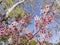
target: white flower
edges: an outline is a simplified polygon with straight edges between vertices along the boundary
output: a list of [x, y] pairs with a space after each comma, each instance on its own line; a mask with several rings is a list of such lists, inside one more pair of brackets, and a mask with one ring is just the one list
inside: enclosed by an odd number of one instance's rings
[[34, 18], [34, 20], [39, 20], [39, 17], [36, 15]]
[[13, 26], [17, 26], [18, 23], [15, 21], [13, 21], [12, 24]]
[[11, 37], [8, 39], [8, 43], [11, 44], [12, 44], [12, 38]]

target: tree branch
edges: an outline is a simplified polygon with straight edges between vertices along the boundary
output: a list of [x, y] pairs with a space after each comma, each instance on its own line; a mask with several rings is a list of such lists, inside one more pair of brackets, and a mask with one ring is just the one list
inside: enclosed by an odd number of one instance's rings
[[18, 5], [24, 2], [26, 0], [21, 0], [23, 1], [18, 2], [12, 6], [12, 7], [8, 9], [6, 13], [6, 17], [8, 17], [8, 14]]

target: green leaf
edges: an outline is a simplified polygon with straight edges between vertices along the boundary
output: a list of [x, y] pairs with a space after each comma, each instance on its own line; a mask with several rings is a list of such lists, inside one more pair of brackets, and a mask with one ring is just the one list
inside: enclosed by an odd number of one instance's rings
[[13, 0], [5, 0], [7, 5], [9, 6], [13, 5], [14, 1], [13, 3]]
[[2, 6], [4, 10], [5, 10], [7, 6], [6, 3], [2, 3]]
[[30, 45], [36, 45], [36, 44], [35, 40], [30, 40]]

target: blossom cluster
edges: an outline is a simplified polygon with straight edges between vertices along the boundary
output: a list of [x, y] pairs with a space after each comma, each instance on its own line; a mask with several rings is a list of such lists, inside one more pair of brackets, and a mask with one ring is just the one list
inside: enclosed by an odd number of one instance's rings
[[[44, 34], [44, 38], [43, 36], [44, 42], [47, 38], [48, 39], [52, 37], [52, 35], [48, 29], [46, 29], [46, 26], [52, 22], [55, 16], [55, 11], [53, 10], [51, 10], [51, 5], [46, 5], [44, 9], [42, 9], [40, 13], [42, 16], [38, 17], [37, 14], [34, 18], [34, 25], [35, 29], [39, 31], [38, 33], [40, 34]], [[36, 45], [41, 45], [39, 43]], [[42, 44], [44, 45], [44, 43]], [[40, 41], [41, 41], [41, 40], [40, 39]]]
[[[37, 43], [37, 45], [46, 45], [44, 41], [47, 39], [48, 39], [52, 37], [52, 35], [48, 29], [46, 29], [46, 26], [52, 22], [55, 16], [55, 11], [54, 10], [51, 10], [51, 5], [46, 5], [45, 8], [41, 10], [41, 11], [40, 13], [42, 16], [39, 17], [39, 16], [36, 15], [34, 16], [34, 26], [36, 30], [38, 31], [36, 34], [34, 34], [30, 32], [29, 29], [27, 28], [27, 24], [31, 24], [31, 18], [33, 15], [30, 15], [30, 14], [25, 14], [22, 18], [21, 17], [17, 17], [16, 20], [12, 22], [11, 24], [6, 25], [4, 24], [0, 21], [0, 37], [8, 35], [8, 36], [11, 36], [8, 38], [8, 41], [10, 44], [13, 44], [14, 43], [15, 45], [19, 45], [20, 42], [20, 37], [21, 36], [20, 33], [22, 32], [21, 30], [23, 30], [23, 29], [25, 30], [24, 35], [27, 41], [28, 40], [28, 41], [33, 38], [35, 35], [39, 33], [39, 35], [44, 34], [44, 37], [41, 39], [40, 38], [37, 40], [42, 43], [41, 44], [40, 43]], [[18, 27], [18, 25], [20, 26]], [[44, 42], [44, 43], [43, 43]], [[16, 43], [16, 44], [15, 44]]]
[[[20, 42], [20, 38], [21, 34], [20, 36], [21, 30], [23, 30], [23, 27], [24, 29], [27, 23], [30, 24], [30, 20], [31, 16], [27, 14], [25, 14], [23, 18], [20, 18], [20, 17], [14, 21], [12, 23], [7, 25], [2, 23], [1, 21], [0, 24], [0, 37], [4, 37], [2, 36], [6, 37], [4, 36], [10, 36], [8, 38], [8, 42], [11, 44], [16, 43], [16, 45], [18, 45]], [[19, 24], [20, 27], [18, 27]], [[4, 21], [3, 20], [3, 22], [4, 22]], [[11, 43], [11, 41], [12, 41], [12, 42]]]

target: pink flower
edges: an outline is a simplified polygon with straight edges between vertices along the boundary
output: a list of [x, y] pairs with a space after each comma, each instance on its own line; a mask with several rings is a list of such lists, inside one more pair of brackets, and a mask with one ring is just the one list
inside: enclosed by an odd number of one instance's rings
[[36, 45], [40, 45], [38, 42]]
[[53, 13], [54, 16], [56, 13], [55, 9], [52, 13]]
[[3, 34], [0, 30], [0, 36], [4, 35]]
[[6, 33], [6, 29], [5, 25], [1, 24], [0, 25], [0, 36], [4, 36]]
[[15, 21], [13, 21], [12, 24], [12, 26], [17, 26], [18, 23]]
[[25, 20], [23, 19], [22, 18], [19, 22], [22, 28], [23, 27], [25, 26]]
[[8, 29], [14, 30], [14, 29], [13, 25], [8, 25]]
[[45, 9], [49, 10], [50, 9], [50, 5], [47, 5], [46, 4]]
[[25, 31], [25, 36], [28, 41], [32, 36], [33, 38], [33, 35], [27, 28]]
[[45, 41], [44, 38], [38, 38], [39, 42], [41, 42]]
[[46, 9], [42, 9], [40, 12], [40, 14], [46, 15], [47, 14], [46, 11], [47, 13]]
[[45, 8], [40, 11], [40, 14], [44, 15], [48, 14], [47, 13], [50, 9], [50, 5], [46, 5]]
[[40, 17], [36, 16], [34, 18], [34, 25], [37, 30], [39, 30], [39, 18]]
[[45, 34], [45, 39], [48, 39], [52, 37], [52, 34]]
[[24, 19], [26, 23], [32, 23], [30, 22], [31, 18], [30, 20], [31, 16], [27, 14], [26, 14], [23, 19]]
[[43, 45], [46, 45], [46, 43], [43, 43]]

